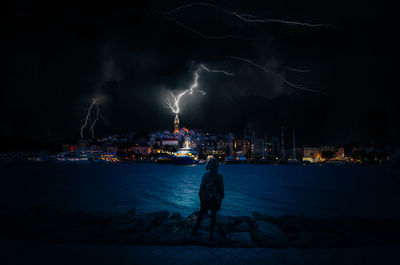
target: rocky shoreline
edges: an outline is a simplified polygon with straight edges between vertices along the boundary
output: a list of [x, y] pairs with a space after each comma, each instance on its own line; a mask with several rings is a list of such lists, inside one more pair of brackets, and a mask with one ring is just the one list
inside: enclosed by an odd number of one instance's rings
[[130, 244], [153, 245], [197, 245], [215, 247], [238, 247], [295, 248], [328, 248], [351, 247], [388, 246], [400, 245], [400, 218], [377, 220], [354, 218], [339, 218], [323, 219], [303, 216], [287, 215], [276, 217], [265, 215], [255, 212], [252, 217], [246, 216], [237, 217], [217, 215], [217, 227], [214, 241], [209, 241], [209, 217], [205, 217], [197, 235], [193, 236], [190, 232], [197, 217], [197, 212], [185, 217], [178, 213], [170, 213], [166, 211], [161, 211], [144, 214], [136, 214], [135, 208], [125, 213], [90, 212], [78, 212], [70, 214], [64, 214], [54, 210], [40, 206], [36, 206], [25, 210], [19, 211], [0, 205], [0, 216], [2, 223], [0, 230], [0, 238], [9, 239], [37, 240], [51, 242], [69, 242], [99, 244]]

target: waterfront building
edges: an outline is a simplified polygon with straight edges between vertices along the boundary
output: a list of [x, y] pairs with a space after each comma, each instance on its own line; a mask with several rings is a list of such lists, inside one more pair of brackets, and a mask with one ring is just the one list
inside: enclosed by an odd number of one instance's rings
[[179, 145], [179, 140], [176, 138], [166, 138], [162, 140], [161, 144], [163, 147], [168, 146], [178, 147]]
[[303, 162], [309, 162], [314, 163], [321, 162], [322, 160], [322, 155], [321, 151], [319, 147], [304, 147], [303, 150]]
[[147, 156], [151, 153], [151, 149], [149, 145], [148, 144], [138, 143], [134, 145], [129, 150], [138, 155]]
[[266, 148], [266, 144], [265, 139], [261, 138], [257, 138], [259, 139], [255, 139], [254, 144], [254, 154], [253, 154], [255, 159], [265, 159]]

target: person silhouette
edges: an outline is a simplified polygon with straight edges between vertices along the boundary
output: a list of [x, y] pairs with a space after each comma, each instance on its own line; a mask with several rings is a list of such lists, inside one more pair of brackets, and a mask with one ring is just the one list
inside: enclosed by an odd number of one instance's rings
[[201, 183], [199, 192], [200, 204], [200, 211], [195, 225], [192, 232], [193, 235], [196, 235], [203, 218], [204, 214], [209, 210], [211, 211], [210, 222], [210, 240], [213, 240], [213, 235], [215, 230], [216, 222], [216, 214], [221, 208], [221, 204], [224, 197], [224, 191], [223, 176], [218, 173], [218, 169], [219, 165], [217, 160], [212, 157], [207, 161], [206, 168], [207, 172], [203, 175]]

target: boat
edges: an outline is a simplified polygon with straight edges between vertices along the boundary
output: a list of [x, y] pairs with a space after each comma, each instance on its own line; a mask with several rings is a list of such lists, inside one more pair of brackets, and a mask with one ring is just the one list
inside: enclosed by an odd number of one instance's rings
[[161, 155], [159, 156], [155, 159], [154, 160], [155, 163], [160, 164], [166, 164], [173, 163], [173, 160], [171, 156], [169, 155]]
[[237, 152], [237, 154], [236, 159], [238, 163], [247, 163], [248, 161], [246, 157], [243, 153], [244, 152]]
[[225, 158], [224, 161], [225, 164], [236, 164], [237, 162], [236, 158], [231, 156], [229, 156]]
[[197, 164], [199, 160], [198, 153], [193, 149], [189, 147], [183, 147], [185, 148], [180, 148], [172, 157], [174, 164], [181, 165], [186, 165]]
[[295, 158], [290, 158], [287, 160], [287, 164], [295, 165], [296, 164], [300, 164], [298, 160]]
[[90, 163], [89, 158], [90, 157], [88, 153], [84, 152], [64, 152], [62, 153], [58, 153], [55, 159], [56, 162], [65, 163], [74, 163], [72, 164], [79, 163]]

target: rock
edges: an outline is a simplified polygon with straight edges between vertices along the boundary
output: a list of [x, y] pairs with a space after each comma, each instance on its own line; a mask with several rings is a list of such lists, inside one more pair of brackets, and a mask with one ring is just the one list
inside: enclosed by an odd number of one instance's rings
[[128, 224], [132, 223], [135, 219], [134, 216], [126, 215], [118, 215], [114, 217], [113, 217], [111, 221], [111, 224], [114, 225]]
[[159, 226], [145, 233], [142, 238], [140, 242], [146, 244], [154, 244], [171, 245], [175, 245], [180, 244], [183, 242], [185, 234], [191, 231], [191, 227], [186, 226], [186, 220], [181, 219], [179, 220], [168, 220], [163, 223]]
[[235, 232], [230, 234], [229, 233], [228, 239], [232, 242], [232, 246], [237, 247], [255, 247], [255, 245], [252, 240], [251, 236], [249, 232]]
[[183, 219], [182, 215], [180, 213], [176, 212], [174, 213], [168, 218], [174, 220], [179, 219]]
[[283, 231], [274, 225], [265, 221], [255, 221], [251, 233], [253, 240], [256, 244], [264, 247], [268, 247], [281, 248], [289, 247], [289, 242]]
[[247, 222], [243, 222], [243, 223], [236, 225], [234, 225], [231, 229], [232, 232], [249, 232], [251, 231], [251, 227], [250, 226]]
[[150, 228], [158, 226], [168, 219], [169, 213], [168, 211], [157, 211], [159, 212], [155, 212], [148, 214], [145, 215], [145, 222], [150, 226], [147, 228]]
[[145, 232], [146, 232], [147, 226], [148, 226], [143, 219], [135, 219], [132, 224], [133, 226], [133, 233], [142, 234]]
[[78, 226], [82, 225], [86, 225], [93, 217], [94, 216], [90, 213], [81, 211], [80, 212], [76, 212], [65, 217], [71, 225], [78, 225]]
[[111, 215], [105, 212], [95, 212], [92, 217], [92, 218], [89, 219], [87, 223], [89, 225], [95, 226], [96, 225], [103, 227], [104, 227], [108, 226], [111, 222], [112, 218]]
[[233, 221], [233, 224], [236, 225], [246, 222], [245, 223], [251, 224], [252, 221], [250, 217], [246, 216], [241, 216], [237, 217], [231, 217]]
[[135, 208], [131, 208], [133, 209], [130, 209], [127, 211], [127, 215], [131, 217], [134, 217], [136, 214], [136, 209]]
[[231, 230], [232, 225], [233, 227], [233, 221], [231, 217], [217, 214], [216, 219], [216, 229], [219, 229], [222, 234], [222, 237], [225, 237]]
[[253, 218], [255, 221], [259, 220], [266, 221], [272, 223], [273, 223], [274, 218], [272, 216], [264, 215], [263, 215], [258, 212], [253, 212]]

